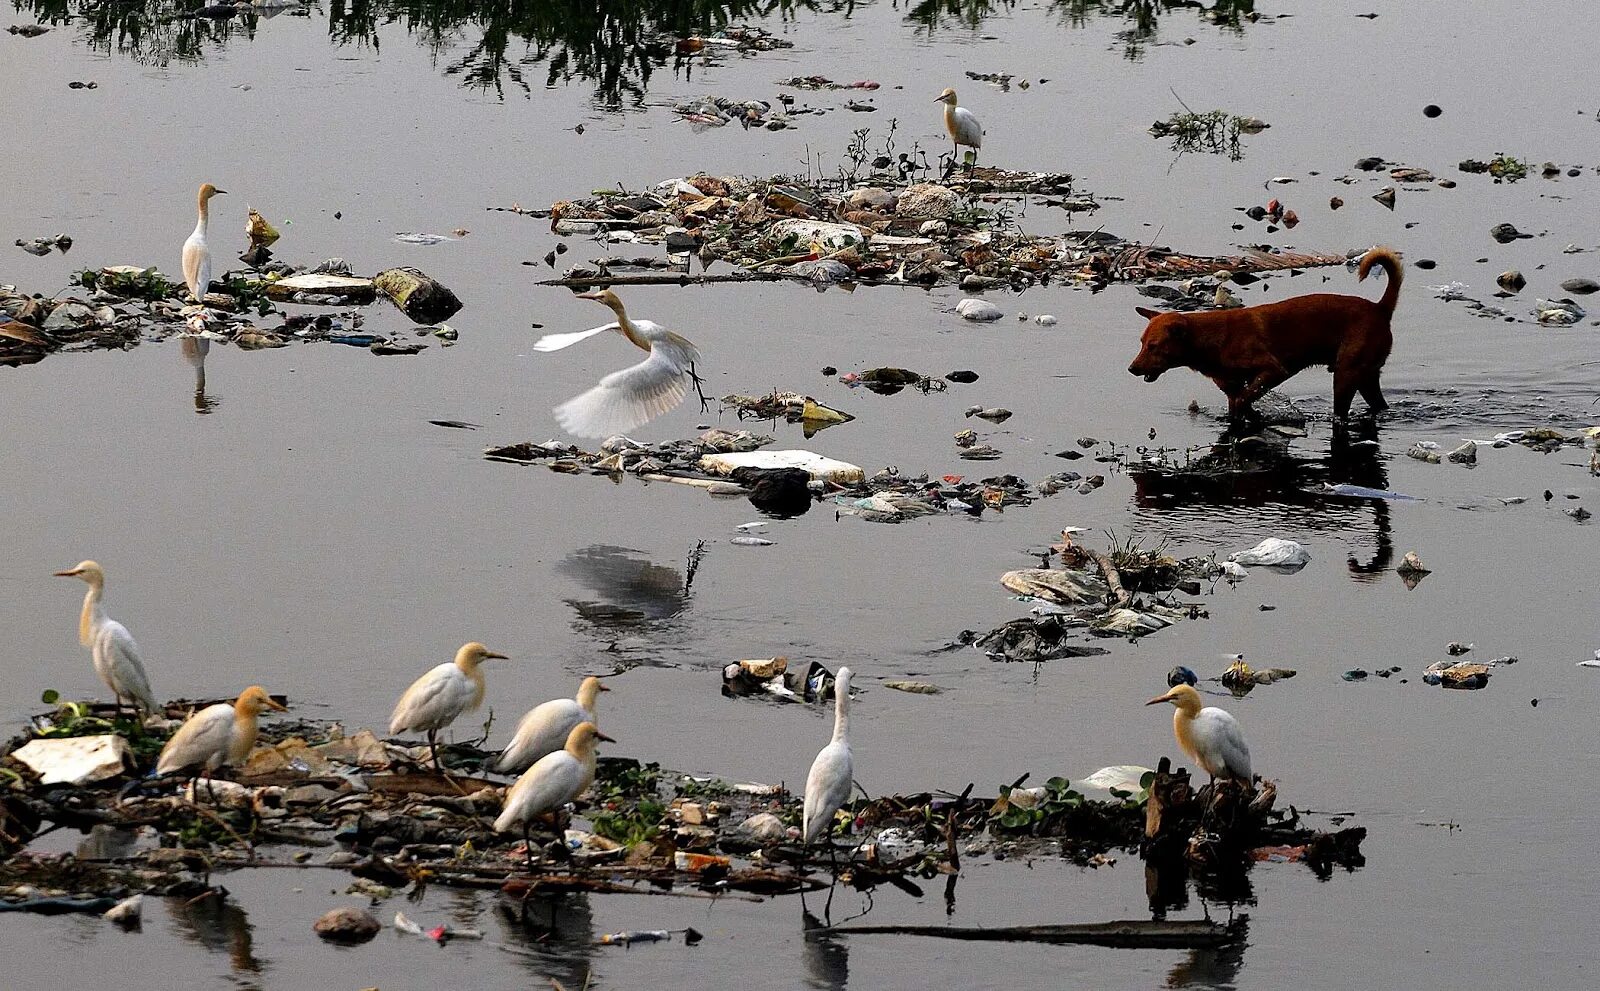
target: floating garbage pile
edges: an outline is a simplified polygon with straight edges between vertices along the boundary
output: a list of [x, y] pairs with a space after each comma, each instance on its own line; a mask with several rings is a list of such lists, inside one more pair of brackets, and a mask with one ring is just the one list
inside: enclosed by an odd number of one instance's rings
[[[211, 878], [215, 871], [307, 865], [344, 870], [353, 876], [349, 891], [377, 902], [428, 884], [494, 890], [514, 896], [575, 891], [758, 899], [824, 888], [812, 869], [836, 864], [840, 881], [865, 890], [885, 883], [921, 895], [915, 879], [957, 875], [961, 857], [1063, 856], [1087, 866], [1111, 866], [1117, 850], [1157, 849], [1182, 830], [1204, 838], [1207, 856], [1179, 869], [1209, 872], [1247, 870], [1254, 849], [1295, 850], [1309, 863], [1359, 865], [1359, 829], [1323, 834], [1274, 809], [1276, 786], [1266, 781], [1245, 806], [1201, 829], [1206, 790], [1174, 798], [1164, 758], [1159, 772], [1135, 766], [1102, 769], [1074, 788], [1062, 777], [1027, 789], [1024, 775], [993, 798], [943, 792], [861, 799], [846, 805], [846, 835], [831, 850], [799, 847], [800, 804], [781, 787], [685, 775], [627, 758], [601, 758], [595, 785], [575, 810], [589, 828], [551, 820], [537, 827], [534, 851], [491, 828], [510, 779], [484, 777], [496, 755], [466, 743], [440, 746], [449, 774], [423, 771], [429, 749], [320, 721], [270, 722], [233, 779], [159, 780], [149, 773], [158, 748], [190, 706], [174, 702], [144, 724], [118, 716], [110, 704], [70, 702], [39, 716], [0, 753], [0, 911], [106, 912], [134, 894], [227, 897]], [[31, 840], [57, 827], [93, 834], [77, 856], [29, 851]], [[1148, 831], [1145, 806], [1153, 787], [1166, 789], [1160, 832]], [[330, 919], [318, 929], [350, 934]]]
[[[548, 216], [557, 235], [591, 235], [603, 241], [663, 245], [679, 272], [615, 273], [608, 266], [576, 265], [546, 283], [571, 287], [792, 279], [819, 286], [959, 284], [964, 290], [1015, 289], [1057, 281], [1089, 285], [1224, 273], [1235, 279], [1257, 273], [1346, 263], [1347, 254], [1296, 253], [1262, 246], [1231, 256], [1192, 255], [1094, 230], [1040, 236], [1019, 227], [1007, 202], [1027, 199], [1076, 212], [1096, 209], [1095, 197], [1076, 191], [1071, 175], [980, 167], [935, 181], [917, 181], [913, 154], [869, 156], [874, 169], [865, 180], [844, 175], [834, 182], [699, 175], [667, 181], [641, 194], [611, 189], [586, 198], [556, 202], [547, 212], [511, 208], [526, 215]], [[737, 267], [735, 273], [690, 275], [691, 256], [706, 266], [721, 260]]]
[[[692, 439], [643, 444], [622, 436], [607, 438], [594, 453], [562, 442], [524, 443], [486, 448], [486, 459], [519, 464], [541, 464], [556, 472], [617, 477], [627, 473], [648, 482], [668, 482], [701, 488], [713, 497], [748, 498], [757, 509], [779, 516], [799, 516], [824, 499], [841, 515], [853, 516], [872, 522], [897, 523], [923, 516], [946, 515], [982, 516], [984, 512], [1029, 505], [1045, 491], [1010, 473], [971, 480], [962, 475], [905, 475], [892, 465], [869, 476], [862, 467], [803, 450], [762, 450], [776, 441], [774, 436], [713, 428]], [[1076, 476], [1065, 472], [1050, 477]]]
[[[414, 268], [390, 268], [371, 277], [356, 277], [343, 259], [330, 259], [312, 267], [295, 267], [273, 260], [265, 244], [254, 229], [246, 255], [258, 266], [243, 272], [227, 272], [213, 282], [203, 308], [187, 304], [187, 289], [153, 268], [122, 265], [82, 270], [75, 278], [77, 289], [57, 298], [25, 294], [12, 286], [0, 285], [0, 365], [32, 364], [57, 351], [124, 349], [181, 334], [228, 342], [245, 349], [278, 348], [301, 342], [324, 341], [368, 348], [377, 355], [415, 354], [429, 345], [394, 335], [375, 335], [362, 330], [363, 315], [350, 308], [338, 313], [288, 313], [277, 308], [276, 303], [345, 308], [369, 305], [382, 295], [418, 325], [416, 337], [434, 336], [446, 347], [456, 339], [457, 331], [441, 323], [460, 310], [462, 304], [451, 290]], [[252, 211], [252, 228], [260, 216]]]

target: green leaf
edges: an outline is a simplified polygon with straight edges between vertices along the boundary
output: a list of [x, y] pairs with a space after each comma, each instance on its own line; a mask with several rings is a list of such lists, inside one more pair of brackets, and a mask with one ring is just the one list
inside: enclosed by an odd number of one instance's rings
[[1046, 787], [1053, 792], [1062, 792], [1067, 790], [1070, 786], [1070, 781], [1064, 777], [1056, 776], [1047, 780]]
[[1149, 771], [1142, 775], [1140, 779], [1140, 785], [1142, 790], [1148, 791], [1151, 787], [1155, 779], [1155, 771]]
[[48, 705], [56, 704], [60, 698], [60, 693], [54, 689], [46, 689], [41, 696], [41, 702]]

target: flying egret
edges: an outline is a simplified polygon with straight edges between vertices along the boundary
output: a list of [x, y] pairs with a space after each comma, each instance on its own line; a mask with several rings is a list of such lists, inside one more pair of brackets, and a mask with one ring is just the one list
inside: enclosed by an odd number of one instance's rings
[[480, 663], [487, 659], [505, 659], [506, 655], [494, 652], [477, 642], [469, 642], [459, 649], [454, 660], [434, 667], [413, 682], [398, 701], [391, 717], [389, 733], [422, 730], [426, 733], [435, 770], [442, 771], [436, 748], [436, 733], [463, 713], [476, 710], [482, 703], [486, 686]]
[[86, 560], [71, 569], [55, 572], [55, 576], [81, 578], [89, 587], [83, 602], [79, 627], [79, 642], [89, 648], [94, 668], [102, 680], [114, 693], [119, 714], [126, 695], [139, 711], [154, 712], [157, 707], [137, 645], [126, 627], [106, 615], [102, 603], [105, 581], [104, 569], [94, 560]]
[[592, 784], [596, 770], [596, 740], [615, 741], [603, 733], [591, 722], [582, 722], [570, 731], [563, 748], [541, 757], [508, 789], [501, 814], [494, 823], [495, 831], [504, 833], [520, 827], [524, 837], [530, 871], [532, 867], [531, 821], [538, 816], [558, 810], [579, 797]]
[[848, 738], [849, 692], [852, 673], [850, 668], [844, 666], [838, 670], [834, 686], [835, 700], [835, 722], [831, 741], [819, 752], [810, 769], [805, 786], [803, 813], [803, 844], [807, 847], [830, 832], [837, 813], [850, 797], [853, 780], [853, 762]]
[[182, 266], [185, 282], [196, 304], [203, 306], [211, 281], [211, 256], [207, 243], [208, 205], [212, 196], [227, 193], [208, 182], [201, 185], [198, 191], [198, 217], [196, 227], [184, 244], [182, 254]]
[[596, 708], [598, 693], [610, 691], [598, 677], [589, 676], [582, 681], [576, 699], [558, 699], [544, 702], [527, 712], [520, 722], [512, 741], [505, 749], [494, 767], [500, 773], [515, 774], [524, 771], [540, 758], [562, 749], [573, 729], [583, 722], [597, 723]]
[[220, 767], [237, 765], [249, 755], [257, 740], [259, 715], [266, 710], [286, 711], [286, 707], [274, 701], [261, 686], [251, 686], [243, 691], [234, 703], [217, 703], [193, 713], [163, 747], [157, 765], [157, 774], [165, 775], [204, 770], [208, 776]]
[[606, 331], [616, 331], [649, 355], [642, 362], [604, 376], [597, 386], [560, 405], [552, 410], [563, 429], [579, 437], [605, 437], [625, 432], [673, 409], [683, 400], [691, 382], [699, 382], [693, 367], [700, 357], [693, 343], [651, 321], [630, 319], [620, 299], [609, 289], [579, 294], [578, 298], [595, 300], [612, 309], [618, 320], [586, 331], [542, 336], [533, 346], [536, 351], [554, 352]]
[[1180, 683], [1164, 694], [1150, 700], [1146, 706], [1170, 701], [1176, 708], [1173, 723], [1175, 737], [1181, 748], [1207, 772], [1213, 785], [1218, 777], [1235, 779], [1249, 786], [1253, 778], [1249, 750], [1238, 722], [1230, 713], [1218, 707], [1203, 707], [1199, 692], [1192, 685]]
[[960, 157], [960, 147], [964, 145], [973, 148], [972, 161], [976, 161], [977, 152], [981, 147], [983, 131], [978, 119], [969, 111], [957, 105], [957, 97], [953, 88], [946, 88], [935, 100], [944, 104], [944, 120], [946, 129], [953, 142], [953, 161]]

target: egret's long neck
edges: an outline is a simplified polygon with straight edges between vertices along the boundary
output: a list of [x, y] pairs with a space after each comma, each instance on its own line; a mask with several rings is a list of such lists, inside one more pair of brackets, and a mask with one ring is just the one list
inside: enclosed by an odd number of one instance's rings
[[208, 199], [202, 193], [197, 197], [198, 209], [198, 215], [195, 233], [203, 237], [206, 233], [208, 218]]
[[952, 101], [944, 104], [944, 118], [947, 130], [952, 135], [956, 134], [955, 115], [956, 104]]
[[481, 704], [486, 692], [486, 682], [479, 663], [476, 659], [464, 657], [458, 657], [455, 662], [458, 669], [470, 679], [474, 686], [474, 693], [472, 702], [468, 707], [469, 711], [477, 709]]
[[1175, 711], [1173, 719], [1174, 735], [1181, 748], [1193, 759], [1198, 760], [1198, 753], [1193, 736], [1193, 728], [1196, 714], [1181, 706]]
[[651, 344], [643, 338], [636, 327], [629, 318], [622, 303], [618, 300], [607, 304], [617, 316], [620, 329], [624, 336], [634, 345], [647, 352], [651, 350]]
[[235, 731], [229, 756], [230, 762], [241, 761], [254, 747], [258, 733], [258, 715], [252, 710], [236, 703], [234, 708]]
[[849, 714], [849, 697], [848, 690], [840, 690], [840, 686], [836, 685], [836, 701], [835, 724], [832, 738], [832, 742], [848, 742]]
[[80, 643], [85, 646], [90, 646], [93, 628], [103, 616], [101, 601], [103, 594], [103, 581], [91, 581], [83, 603], [80, 618]]
[[600, 688], [598, 683], [586, 682], [580, 688], [576, 700], [581, 707], [593, 716], [595, 712]]
[[583, 772], [582, 783], [579, 794], [588, 789], [593, 782], [597, 767], [597, 759], [595, 742], [592, 737], [576, 751], [571, 753], [578, 759]]

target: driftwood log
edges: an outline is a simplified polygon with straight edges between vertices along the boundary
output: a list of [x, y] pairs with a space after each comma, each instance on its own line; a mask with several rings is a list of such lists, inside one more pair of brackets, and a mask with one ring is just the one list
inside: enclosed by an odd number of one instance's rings
[[1171, 949], [1209, 949], [1223, 946], [1243, 937], [1243, 917], [1227, 925], [1203, 920], [1122, 920], [1103, 923], [1016, 926], [1012, 927], [953, 927], [912, 925], [854, 926], [822, 928], [818, 934], [861, 935], [913, 935], [961, 940], [1093, 945], [1120, 948]]

